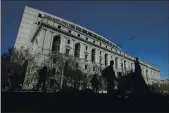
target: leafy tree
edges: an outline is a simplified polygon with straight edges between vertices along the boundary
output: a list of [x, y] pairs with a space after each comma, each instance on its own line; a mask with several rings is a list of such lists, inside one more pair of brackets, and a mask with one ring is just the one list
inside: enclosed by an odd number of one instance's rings
[[1, 55], [3, 56], [1, 56], [3, 60], [2, 61], [2, 75], [3, 80], [2, 84], [4, 84], [1, 86], [5, 86], [5, 84], [9, 83], [9, 79], [8, 75], [10, 71], [11, 73], [11, 75], [17, 75], [16, 78], [17, 79], [16, 82], [18, 84], [23, 84], [21, 85], [25, 84], [23, 83], [25, 79], [25, 73], [30, 74], [32, 68], [36, 68], [37, 67], [35, 62], [34, 59], [35, 56], [32, 56], [29, 52], [29, 50], [24, 48], [25, 47], [21, 47], [20, 49], [13, 48], [9, 48], [8, 52], [3, 54]]

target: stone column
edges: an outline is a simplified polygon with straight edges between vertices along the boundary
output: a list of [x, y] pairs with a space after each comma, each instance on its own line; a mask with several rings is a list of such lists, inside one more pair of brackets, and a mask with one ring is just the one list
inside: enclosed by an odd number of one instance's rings
[[89, 51], [88, 58], [89, 62], [91, 62], [91, 55], [92, 47], [90, 46], [88, 46], [88, 53]]
[[86, 57], [84, 55], [85, 47], [83, 43], [80, 43], [80, 58], [83, 59]]
[[75, 40], [72, 40], [71, 43], [72, 47], [71, 51], [71, 55], [74, 56], [75, 50]]
[[49, 50], [51, 53], [53, 44], [53, 39], [55, 35], [54, 32], [50, 31], [51, 35], [50, 38], [49, 36], [50, 42]]
[[100, 53], [99, 49], [96, 49], [96, 54], [95, 59], [96, 57], [96, 63], [99, 64], [100, 62]]
[[61, 35], [61, 39], [60, 48], [60, 53], [65, 53], [65, 48], [66, 44], [65, 46], [66, 38], [65, 37]]
[[108, 66], [110, 65], [111, 57], [112, 56], [109, 52], [108, 55], [108, 62], [107, 60]]
[[38, 41], [37, 42], [38, 48], [39, 46], [42, 50], [43, 53], [43, 51], [44, 43], [46, 35], [46, 33], [47, 29], [43, 28], [40, 30], [38, 37], [37, 35], [37, 39], [34, 39]]
[[53, 32], [49, 30], [47, 30], [46, 33], [45, 40], [44, 40], [43, 53], [45, 54], [49, 54], [49, 53], [51, 49], [51, 42], [54, 42], [52, 40], [53, 38], [52, 37], [54, 32]]

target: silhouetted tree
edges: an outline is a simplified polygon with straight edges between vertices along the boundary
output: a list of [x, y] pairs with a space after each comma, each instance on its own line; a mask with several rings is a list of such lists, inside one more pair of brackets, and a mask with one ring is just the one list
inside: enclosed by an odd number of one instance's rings
[[[23, 47], [19, 48], [21, 49], [11, 48], [9, 48], [8, 52], [3, 54], [1, 55], [3, 56], [1, 56], [3, 60], [2, 63], [2, 76], [3, 80], [2, 84], [4, 84], [1, 86], [6, 86], [4, 85], [9, 83], [7, 82], [11, 82], [12, 84], [10, 85], [14, 88], [11, 89], [14, 90], [16, 90], [14, 89], [20, 86], [20, 90], [23, 85], [23, 84], [25, 77], [25, 73], [27, 72], [28, 68], [28, 64], [33, 64], [34, 62], [33, 63], [33, 58], [29, 53], [28, 49], [26, 49]], [[10, 76], [12, 77], [8, 77], [8, 72], [11, 72]], [[12, 82], [12, 80], [15, 80], [15, 82], [14, 81]], [[14, 83], [15, 83], [15, 87], [14, 87]], [[11, 85], [13, 84], [13, 86]]]

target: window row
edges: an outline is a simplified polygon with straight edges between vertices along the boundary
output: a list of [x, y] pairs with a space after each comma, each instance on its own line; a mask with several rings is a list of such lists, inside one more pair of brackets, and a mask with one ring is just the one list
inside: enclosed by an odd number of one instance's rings
[[[113, 51], [113, 48], [116, 49], [116, 53], [118, 48], [119, 49], [116, 45], [112, 45], [114, 46], [110, 47], [110, 50]], [[71, 30], [67, 30], [69, 31], [67, 32], [71, 34], [73, 32]], [[58, 29], [61, 29], [61, 27], [62, 26], [58, 25]], [[93, 43], [96, 44], [96, 42], [97, 41], [93, 40]], [[109, 46], [105, 45], [105, 48], [108, 49], [108, 47]], [[85, 40], [88, 41], [88, 37], [87, 36]], [[81, 35], [79, 34], [76, 36], [81, 37]], [[100, 42], [100, 46], [102, 46], [102, 42]], [[121, 51], [120, 54], [122, 53]], [[125, 56], [126, 56], [126, 55], [125, 54]]]
[[[59, 52], [60, 48], [60, 40], [61, 40], [59, 35], [57, 36], [55, 36], [53, 40], [53, 44], [52, 49], [53, 52]], [[77, 43], [75, 44], [74, 57], [79, 58], [80, 58], [80, 43]], [[91, 61], [94, 62], [95, 62], [96, 58], [96, 49], [92, 49], [91, 52]], [[126, 69], [127, 68], [126, 64], [127, 65], [126, 61], [124, 59], [124, 63], [123, 61], [121, 58], [120, 68], [124, 69], [122, 68]], [[107, 52], [104, 56], [104, 63], [107, 67], [108, 63], [108, 56]], [[118, 68], [118, 57], [116, 57], [115, 60], [115, 67]], [[132, 69], [133, 69], [133, 64], [132, 62], [130, 66], [130, 64], [128, 61], [128, 67]], [[70, 49], [66, 49], [66, 55], [69, 55], [70, 51]], [[85, 61], [89, 60], [88, 59], [88, 55], [86, 53], [85, 55]], [[100, 58], [100, 65], [102, 62], [102, 58]], [[70, 44], [70, 40], [69, 39], [67, 43]], [[87, 47], [86, 45], [86, 49], [87, 51]], [[101, 50], [100, 53], [101, 55]], [[111, 58], [112, 60], [112, 55]], [[123, 65], [124, 64], [124, 67]]]

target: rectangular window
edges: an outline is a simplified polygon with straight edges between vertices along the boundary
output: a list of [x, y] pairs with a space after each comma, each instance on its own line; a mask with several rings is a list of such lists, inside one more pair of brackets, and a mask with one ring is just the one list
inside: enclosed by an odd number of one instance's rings
[[95, 41], [92, 42], [95, 43]]
[[100, 50], [100, 54], [101, 56], [101, 52]]
[[70, 44], [70, 40], [68, 38], [67, 44]]
[[102, 63], [102, 59], [100, 59], [100, 65]]
[[57, 61], [57, 59], [55, 58], [53, 58], [53, 63], [56, 63]]
[[61, 29], [61, 27], [62, 26], [58, 25], [58, 28]]
[[78, 37], [80, 37], [80, 34], [78, 34]]
[[88, 48], [88, 46], [86, 46], [86, 51]]
[[88, 40], [87, 36], [86, 39], [87, 40]]
[[89, 55], [85, 55], [85, 60], [87, 60], [88, 56]]
[[67, 32], [71, 33], [71, 30], [70, 30]]
[[38, 17], [42, 18], [42, 13], [41, 15], [39, 12]]
[[87, 65], [85, 65], [85, 69], [87, 69]]
[[95, 67], [93, 67], [93, 71], [95, 71]]
[[68, 56], [70, 51], [70, 49], [66, 49], [66, 56]]

